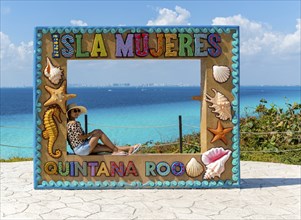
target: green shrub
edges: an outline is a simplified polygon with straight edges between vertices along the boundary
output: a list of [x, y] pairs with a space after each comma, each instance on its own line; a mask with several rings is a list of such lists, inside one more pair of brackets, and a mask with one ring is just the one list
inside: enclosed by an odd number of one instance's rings
[[14, 158], [6, 159], [0, 159], [0, 162], [16, 162], [27, 161], [31, 161], [34, 159], [32, 158], [28, 158], [16, 157], [12, 157]]
[[[277, 162], [291, 164], [301, 164], [301, 104], [294, 103], [292, 104], [286, 103], [286, 110], [277, 106], [272, 104], [270, 108], [267, 107], [268, 103], [265, 99], [261, 99], [259, 104], [251, 116], [247, 116], [240, 119], [241, 137], [240, 141], [241, 155], [242, 160], [262, 161], [271, 162]], [[200, 137], [199, 133], [194, 133], [183, 137], [183, 153], [200, 153]], [[179, 144], [158, 143], [151, 147], [145, 146], [141, 151], [141, 153], [179, 153]], [[179, 142], [179, 139], [175, 141]]]
[[265, 99], [261, 99], [259, 104], [254, 111], [255, 116], [248, 116], [240, 119], [241, 135], [241, 160], [248, 160], [265, 161], [274, 162], [279, 162], [291, 164], [301, 164], [301, 104], [295, 103], [292, 104], [286, 103], [286, 110], [275, 105], [271, 103], [270, 108], [267, 107], [268, 103]]

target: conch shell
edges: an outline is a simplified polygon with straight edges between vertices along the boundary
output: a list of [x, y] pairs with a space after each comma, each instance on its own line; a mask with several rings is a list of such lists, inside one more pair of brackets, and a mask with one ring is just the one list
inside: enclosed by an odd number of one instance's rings
[[225, 66], [220, 66], [214, 65], [213, 68], [213, 76], [216, 81], [220, 83], [224, 83], [225, 82], [229, 79], [231, 70], [230, 72], [230, 70], [229, 67]]
[[62, 78], [63, 74], [63, 70], [60, 69], [60, 67], [57, 67], [52, 64], [50, 59], [47, 56], [47, 65], [44, 71], [44, 75], [54, 84], [57, 85], [59, 83]]
[[191, 177], [195, 177], [199, 176], [203, 172], [203, 168], [201, 164], [194, 158], [190, 158], [192, 159], [187, 163], [186, 167], [186, 171], [187, 175]]
[[232, 152], [230, 150], [226, 150], [221, 147], [217, 148], [213, 148], [202, 154], [202, 161], [206, 166], [206, 171], [204, 175], [204, 179], [210, 179], [215, 177], [216, 176], [220, 177], [220, 175], [224, 172], [225, 168], [225, 164], [229, 158]]
[[210, 97], [207, 93], [206, 96], [206, 101], [212, 104], [212, 105], [208, 107], [213, 108], [214, 108], [214, 111], [211, 112], [216, 113], [217, 113], [217, 116], [215, 117], [222, 119], [220, 120], [225, 120], [229, 119], [232, 120], [231, 110], [231, 106], [230, 102], [222, 93], [218, 92], [214, 89], [211, 90], [215, 93], [215, 95], [214, 97]]

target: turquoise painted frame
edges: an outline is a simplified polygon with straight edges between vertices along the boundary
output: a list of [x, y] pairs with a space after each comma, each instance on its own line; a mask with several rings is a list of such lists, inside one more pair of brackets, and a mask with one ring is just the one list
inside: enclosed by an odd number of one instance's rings
[[[239, 26], [233, 26], [162, 26], [128, 27], [121, 27], [36, 27], [34, 33], [34, 60], [33, 106], [34, 146], [34, 160], [33, 164], [34, 184], [34, 189], [105, 189], [128, 188], [132, 189], [145, 188], [205, 188], [235, 188], [240, 187], [240, 147], [239, 109], [240, 103], [239, 99], [240, 83], [239, 77], [240, 69], [240, 43]], [[42, 67], [41, 63], [42, 45], [41, 39], [43, 34], [56, 32], [60, 33], [64, 32], [83, 33], [123, 33], [127, 31], [134, 33], [138, 33], [144, 31], [151, 33], [157, 33], [161, 32], [168, 33], [198, 33], [202, 30], [202, 33], [229, 33], [233, 30], [232, 39], [232, 75], [233, 79], [232, 82], [233, 86], [232, 93], [235, 99], [231, 102], [234, 114], [232, 120], [234, 126], [232, 132], [233, 135], [232, 140], [233, 156], [232, 165], [232, 180], [206, 181], [208, 180], [198, 181], [150, 181], [144, 184], [138, 181], [131, 182], [130, 184], [123, 181], [97, 181], [93, 182], [75, 181], [43, 181], [39, 184], [41, 180], [41, 136], [41, 130], [39, 127], [42, 122], [39, 114], [42, 105], [39, 100], [42, 93], [38, 88], [41, 83]], [[39, 30], [43, 33], [38, 33]]]

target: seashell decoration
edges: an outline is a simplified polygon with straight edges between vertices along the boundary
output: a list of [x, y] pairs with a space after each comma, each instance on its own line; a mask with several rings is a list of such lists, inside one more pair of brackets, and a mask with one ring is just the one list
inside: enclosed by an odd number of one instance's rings
[[213, 68], [213, 76], [216, 81], [220, 83], [224, 83], [225, 82], [229, 79], [231, 70], [230, 69], [229, 67], [225, 66], [220, 66], [214, 65]]
[[44, 71], [44, 75], [54, 84], [57, 85], [59, 83], [62, 78], [63, 74], [63, 70], [60, 69], [60, 67], [57, 67], [52, 64], [50, 59], [47, 56], [47, 65]]
[[231, 110], [231, 106], [230, 102], [222, 93], [218, 92], [214, 89], [211, 90], [215, 93], [215, 95], [214, 97], [210, 97], [207, 93], [206, 96], [206, 101], [212, 104], [212, 105], [208, 107], [213, 108], [214, 108], [214, 111], [211, 112], [216, 113], [217, 113], [216, 117], [222, 120], [226, 120], [228, 119], [232, 120]]
[[195, 158], [191, 158], [191, 160], [187, 163], [186, 167], [186, 171], [187, 175], [191, 177], [195, 177], [200, 176], [203, 171], [203, 167], [202, 166]]
[[206, 171], [204, 175], [204, 179], [210, 179], [216, 177], [214, 176], [220, 177], [220, 175], [224, 172], [225, 168], [225, 164], [229, 158], [232, 152], [230, 150], [226, 150], [221, 147], [217, 148], [213, 148], [202, 154], [202, 161], [206, 166]]

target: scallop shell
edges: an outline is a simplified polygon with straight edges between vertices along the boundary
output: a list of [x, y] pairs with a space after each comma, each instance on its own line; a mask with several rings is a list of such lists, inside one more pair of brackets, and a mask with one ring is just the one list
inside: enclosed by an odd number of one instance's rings
[[214, 108], [214, 111], [211, 112], [216, 113], [217, 113], [216, 117], [222, 120], [226, 120], [228, 119], [232, 120], [231, 107], [231, 105], [229, 101], [222, 93], [218, 92], [214, 89], [211, 90], [215, 93], [215, 95], [214, 97], [210, 97], [207, 93], [206, 96], [206, 101], [212, 104], [212, 105], [208, 107], [213, 108]]
[[216, 81], [220, 83], [224, 83], [225, 82], [229, 79], [230, 75], [230, 71], [231, 72], [229, 67], [225, 66], [220, 66], [214, 65], [213, 68], [213, 76]]
[[220, 177], [220, 176], [225, 170], [225, 164], [231, 155], [232, 152], [230, 150], [226, 150], [221, 147], [219, 148], [213, 148], [203, 154], [202, 155], [202, 161], [206, 166], [206, 171], [204, 175], [204, 179], [210, 179], [215, 177], [216, 176]]
[[47, 56], [47, 65], [44, 71], [44, 75], [54, 84], [57, 85], [59, 83], [62, 78], [63, 74], [63, 70], [60, 69], [60, 67], [57, 67], [52, 64], [50, 59]]
[[195, 177], [199, 176], [203, 172], [203, 168], [201, 164], [194, 158], [190, 158], [192, 159], [187, 163], [186, 167], [186, 171], [187, 175], [191, 177]]

